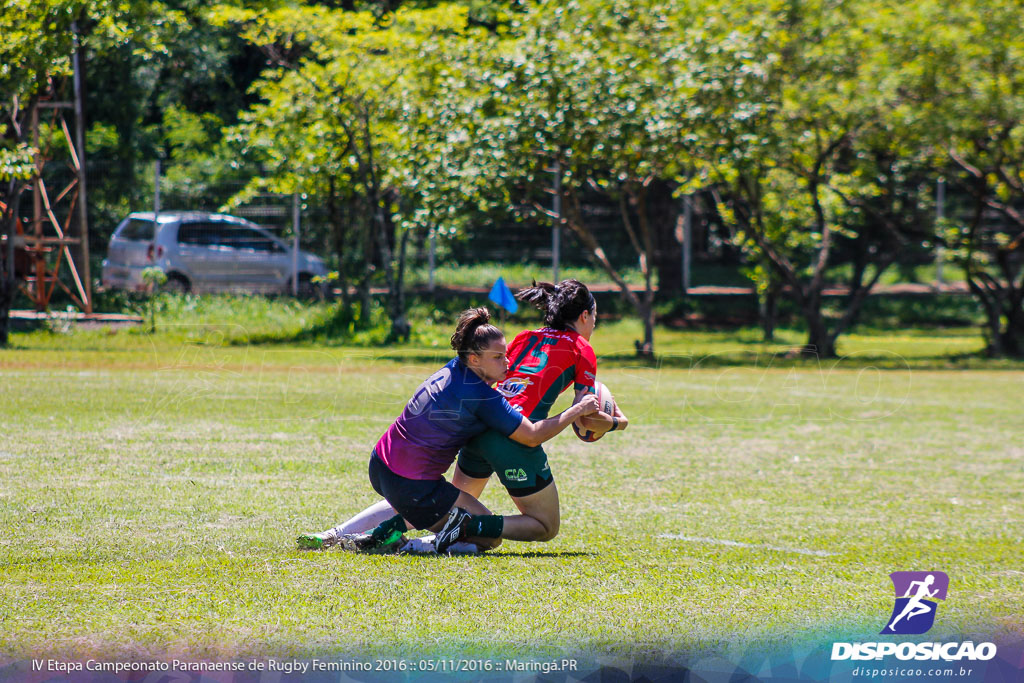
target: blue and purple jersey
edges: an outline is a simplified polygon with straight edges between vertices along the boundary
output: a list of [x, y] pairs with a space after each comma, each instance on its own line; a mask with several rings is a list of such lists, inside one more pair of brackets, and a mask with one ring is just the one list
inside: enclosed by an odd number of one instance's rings
[[460, 448], [473, 437], [490, 428], [508, 437], [520, 426], [523, 416], [513, 408], [503, 396], [486, 383], [459, 359], [455, 358], [422, 383], [399, 417], [382, 436], [375, 447], [376, 454], [394, 473], [410, 479], [425, 480], [441, 478], [453, 462]]

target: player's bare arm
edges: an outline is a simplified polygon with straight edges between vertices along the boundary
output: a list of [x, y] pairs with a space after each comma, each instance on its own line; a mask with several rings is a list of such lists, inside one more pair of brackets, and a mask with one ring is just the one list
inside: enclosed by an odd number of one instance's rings
[[519, 427], [508, 437], [517, 442], [530, 447], [537, 446], [552, 438], [580, 417], [592, 415], [598, 412], [598, 401], [596, 396], [590, 395], [556, 416], [536, 422], [531, 421], [525, 417]]

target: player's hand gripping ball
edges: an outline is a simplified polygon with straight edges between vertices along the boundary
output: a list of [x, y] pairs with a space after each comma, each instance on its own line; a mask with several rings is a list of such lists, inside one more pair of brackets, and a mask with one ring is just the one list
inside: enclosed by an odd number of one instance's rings
[[[595, 416], [587, 416], [576, 419], [572, 425], [574, 431], [578, 438], [585, 442], [593, 442], [599, 440], [610, 429], [611, 425]], [[595, 381], [594, 387], [599, 403], [599, 410], [609, 415], [614, 415], [616, 406], [613, 396], [606, 386], [599, 381]]]

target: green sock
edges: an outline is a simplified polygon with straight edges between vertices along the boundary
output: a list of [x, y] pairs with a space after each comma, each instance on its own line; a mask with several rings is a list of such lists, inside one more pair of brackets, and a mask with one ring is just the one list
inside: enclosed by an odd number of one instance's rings
[[467, 535], [471, 537], [490, 538], [500, 538], [503, 529], [504, 519], [503, 515], [471, 515], [467, 527]]
[[381, 523], [370, 532], [371, 536], [379, 543], [391, 542], [393, 536], [395, 541], [406, 529], [405, 519], [400, 515], [396, 514], [395, 516]]

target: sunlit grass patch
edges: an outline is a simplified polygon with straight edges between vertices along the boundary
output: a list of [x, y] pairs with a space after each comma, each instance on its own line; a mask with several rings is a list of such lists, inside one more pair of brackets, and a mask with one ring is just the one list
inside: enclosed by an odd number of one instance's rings
[[[960, 632], [1021, 633], [1020, 613], [1024, 473], [1019, 442], [1019, 370], [952, 371], [818, 365], [602, 365], [601, 375], [633, 422], [629, 430], [588, 446], [566, 432], [547, 446], [562, 503], [562, 532], [550, 544], [507, 544], [487, 556], [462, 558], [364, 557], [335, 552], [302, 554], [292, 549], [296, 533], [327, 527], [377, 499], [365, 476], [369, 449], [418, 384], [447, 354], [426, 349], [202, 346], [165, 339], [154, 345], [101, 351], [13, 350], [1, 355], [0, 522], [6, 530], [0, 542], [0, 657], [23, 658], [31, 655], [161, 657], [472, 654], [499, 656], [574, 653], [632, 656], [719, 654], [749, 646], [771, 646], [838, 632], [874, 637], [891, 608], [890, 571], [937, 567], [952, 576], [951, 598], [942, 607], [937, 637]], [[696, 356], [730, 348], [722, 337], [665, 334], [665, 347]], [[625, 323], [600, 329], [594, 340], [602, 356], [635, 331]], [[498, 513], [515, 512], [503, 488], [492, 482], [482, 500]]]

